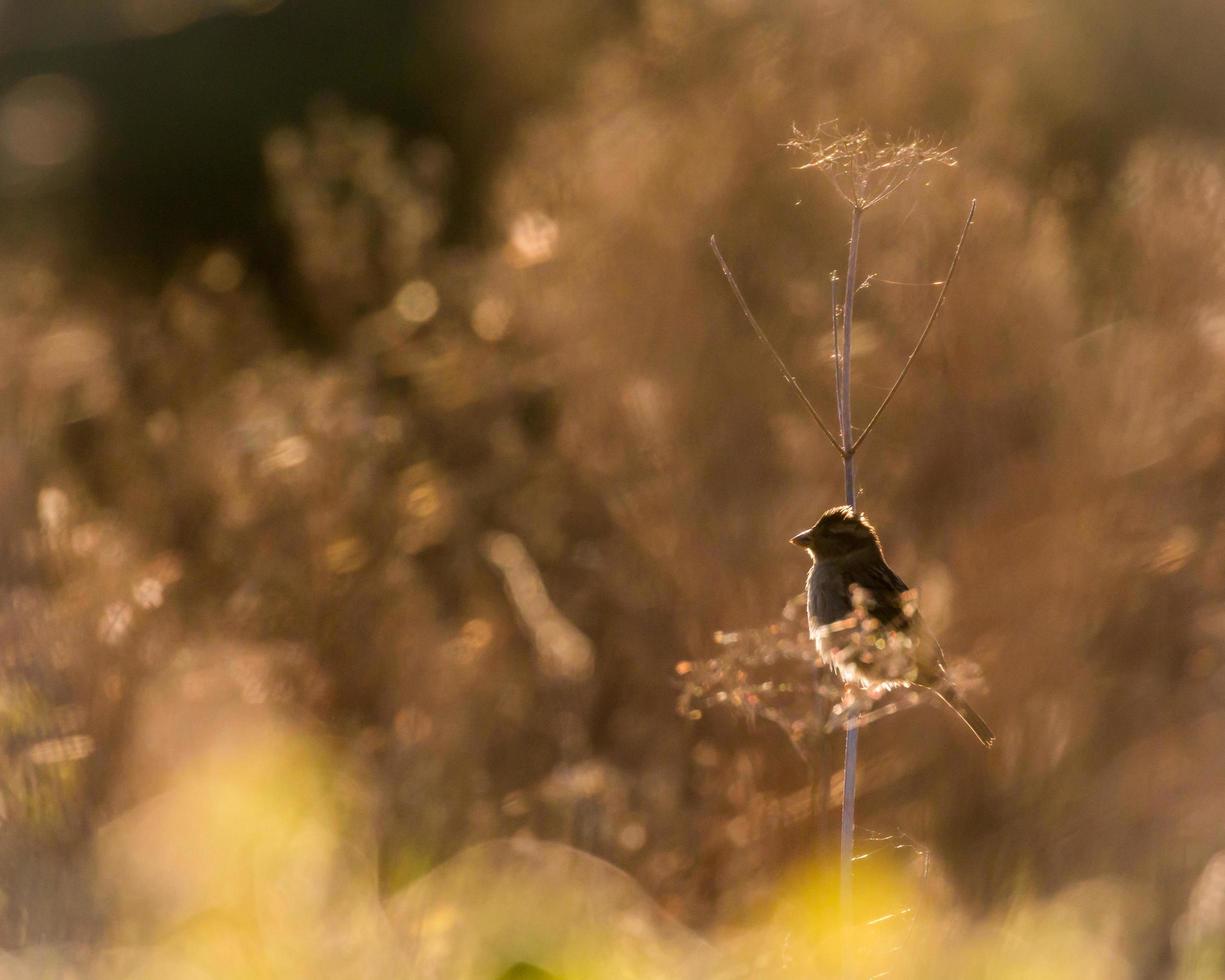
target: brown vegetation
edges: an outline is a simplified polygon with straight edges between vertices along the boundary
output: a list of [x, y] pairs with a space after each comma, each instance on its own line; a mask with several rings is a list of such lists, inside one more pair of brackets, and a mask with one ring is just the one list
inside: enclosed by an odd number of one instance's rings
[[[960, 166], [905, 185], [866, 218], [860, 268], [878, 275], [858, 300], [855, 376], [861, 421], [894, 381], [929, 310], [970, 197], [979, 199], [975, 229], [939, 328], [859, 460], [862, 500], [955, 661], [978, 665], [976, 701], [1000, 738], [988, 756], [944, 713], [919, 706], [864, 730], [860, 825], [909, 845], [877, 897], [948, 909], [967, 971], [986, 962], [971, 919], [1015, 914], [1052, 945], [1095, 957], [1107, 975], [1219, 963], [1223, 926], [1215, 882], [1221, 861], [1225, 543], [1225, 385], [1225, 167], [1216, 138], [1135, 125], [1100, 155], [1062, 161], [1049, 67], [1070, 65], [991, 5], [948, 24], [937, 10], [651, 0], [634, 28], [599, 45], [568, 93], [525, 123], [491, 191], [488, 247], [445, 242], [449, 152], [324, 100], [303, 127], [270, 132], [265, 145], [270, 204], [287, 242], [289, 294], [271, 289], [238, 245], [204, 242], [157, 285], [91, 249], [69, 210], [24, 208], [0, 244], [0, 743], [3, 747], [0, 938], [7, 949], [49, 943], [103, 970], [91, 949], [215, 950], [218, 907], [254, 931], [269, 970], [335, 970], [379, 916], [377, 902], [469, 844], [507, 836], [568, 843], [625, 870], [665, 909], [693, 928], [739, 928], [824, 837], [809, 808], [810, 772], [781, 732], [714, 710], [694, 722], [677, 711], [676, 661], [706, 662], [716, 633], [767, 624], [802, 586], [805, 564], [786, 540], [840, 496], [841, 468], [742, 324], [706, 245], [715, 231], [751, 303], [815, 399], [832, 410], [828, 278], [844, 250], [842, 204], [778, 146], [790, 127], [833, 117], [945, 131]], [[288, 940], [343, 918], [353, 932], [303, 953]], [[289, 877], [270, 899], [253, 870], [266, 854]], [[283, 905], [314, 869], [329, 879], [328, 895]], [[1082, 925], [1070, 947], [1050, 938], [1068, 916]], [[238, 854], [214, 879], [205, 865]]]

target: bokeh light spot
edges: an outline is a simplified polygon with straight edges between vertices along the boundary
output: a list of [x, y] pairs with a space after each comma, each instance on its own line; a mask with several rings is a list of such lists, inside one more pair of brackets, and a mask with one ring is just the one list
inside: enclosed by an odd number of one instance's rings
[[88, 95], [79, 83], [65, 75], [47, 74], [28, 77], [11, 87], [0, 101], [0, 143], [13, 158], [29, 166], [47, 168], [62, 166], [80, 155], [88, 146], [94, 127], [94, 112]]
[[502, 340], [507, 334], [513, 309], [510, 303], [500, 297], [493, 296], [481, 299], [474, 308], [471, 322], [474, 333], [483, 340], [493, 343]]
[[397, 294], [394, 301], [395, 310], [409, 323], [420, 324], [428, 322], [437, 313], [439, 306], [439, 297], [436, 289], [430, 282], [423, 280], [415, 280], [406, 284]]
[[534, 210], [522, 213], [515, 218], [510, 231], [509, 242], [509, 261], [514, 267], [524, 268], [547, 262], [554, 256], [559, 236], [559, 229], [556, 221], [543, 212]]
[[224, 293], [234, 291], [242, 282], [245, 272], [242, 262], [233, 252], [227, 249], [218, 249], [209, 254], [200, 266], [199, 279], [205, 287], [216, 293]]

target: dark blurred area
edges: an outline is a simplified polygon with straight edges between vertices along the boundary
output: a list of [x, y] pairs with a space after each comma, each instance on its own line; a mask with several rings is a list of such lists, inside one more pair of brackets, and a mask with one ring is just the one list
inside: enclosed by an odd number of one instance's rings
[[842, 469], [742, 321], [706, 243], [715, 232], [751, 303], [819, 405], [832, 407], [828, 274], [845, 263], [848, 213], [835, 194], [779, 147], [792, 132], [835, 117], [883, 133], [926, 132], [954, 147], [960, 166], [915, 180], [866, 218], [860, 269], [878, 276], [856, 301], [855, 418], [865, 421], [898, 373], [928, 312], [971, 197], [978, 214], [943, 318], [860, 460], [861, 501], [1000, 740], [985, 754], [946, 712], [922, 703], [864, 728], [860, 793], [862, 946], [894, 976], [1225, 976], [1225, 659], [1225, 246], [1225, 6], [1204, 2], [676, 0], [94, 0], [6, 0], [0, 16], [0, 976], [812, 976], [831, 971], [829, 860], [842, 735], [797, 754], [783, 731], [716, 706], [686, 718], [676, 666], [715, 657], [714, 631], [764, 626], [801, 590], [807, 565], [787, 540], [840, 498]]
[[[74, 3], [11, 3], [0, 9], [4, 84], [8, 87], [31, 75], [67, 75], [88, 99], [85, 126], [90, 142], [89, 175], [71, 189], [102, 245], [121, 254], [157, 262], [159, 273], [178, 249], [204, 239], [238, 238], [258, 249], [261, 260], [277, 270], [284, 266], [284, 239], [267, 206], [268, 188], [261, 157], [262, 141], [274, 126], [302, 123], [311, 102], [323, 94], [339, 97], [355, 110], [376, 115], [403, 132], [428, 133], [442, 140], [455, 155], [456, 172], [448, 198], [448, 241], [481, 236], [488, 181], [520, 118], [568, 88], [591, 44], [629, 21], [626, 3], [544, 5], [552, 10], [514, 11], [474, 3], [299, 0], [107, 0], [84, 9]], [[511, 19], [520, 35], [517, 47], [503, 46], [496, 32]], [[532, 57], [528, 51], [548, 46], [548, 58]]]

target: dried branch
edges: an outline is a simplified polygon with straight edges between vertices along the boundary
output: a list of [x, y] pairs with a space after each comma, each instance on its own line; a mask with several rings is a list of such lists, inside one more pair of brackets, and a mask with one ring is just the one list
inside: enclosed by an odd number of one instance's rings
[[723, 272], [744, 314], [757, 336], [768, 349], [782, 373], [784, 378], [796, 393], [831, 444], [841, 456], [845, 453], [843, 447], [824, 422], [815, 408], [753, 315], [727, 263], [719, 250], [715, 237], [711, 235], [710, 244], [721, 266]]
[[[811, 752], [815, 741], [835, 730], [861, 727], [922, 702], [920, 693], [907, 689], [869, 691], [846, 688], [833, 669], [820, 661], [807, 627], [804, 594], [791, 599], [778, 619], [761, 628], [717, 632], [714, 637], [720, 652], [706, 658], [678, 663], [675, 668], [680, 682], [678, 713], [694, 720], [710, 709], [730, 709], [750, 721], [763, 720], [779, 726], [804, 761], [812, 763]], [[884, 644], [890, 642], [887, 630], [864, 634], [871, 643], [878, 634]]]
[[933, 325], [938, 317], [944, 303], [947, 291], [955, 272], [963, 245], [973, 219], [976, 207], [976, 200], [972, 200], [967, 217], [953, 255], [948, 273], [943, 281], [937, 300], [921, 334], [899, 375], [865, 428], [851, 446], [851, 453], [858, 449], [875, 425], [901, 385]]

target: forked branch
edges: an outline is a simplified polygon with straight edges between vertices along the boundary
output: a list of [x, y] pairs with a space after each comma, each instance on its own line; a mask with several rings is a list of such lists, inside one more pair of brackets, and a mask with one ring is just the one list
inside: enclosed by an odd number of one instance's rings
[[899, 375], [864, 429], [852, 444], [850, 452], [854, 453], [871, 431], [896, 393], [907, 374], [914, 360], [941, 311], [949, 285], [955, 272], [963, 245], [973, 219], [977, 200], [972, 200], [967, 217], [953, 255], [948, 272], [943, 282], [935, 304], [913, 350], [910, 354]]
[[798, 396], [840, 457], [846, 455], [843, 447], [827, 426], [757, 321], [750, 309], [726, 261], [719, 250], [715, 237], [711, 235], [710, 245], [720, 264], [723, 272], [745, 316], [759, 339], [767, 348], [774, 359], [784, 378]]

